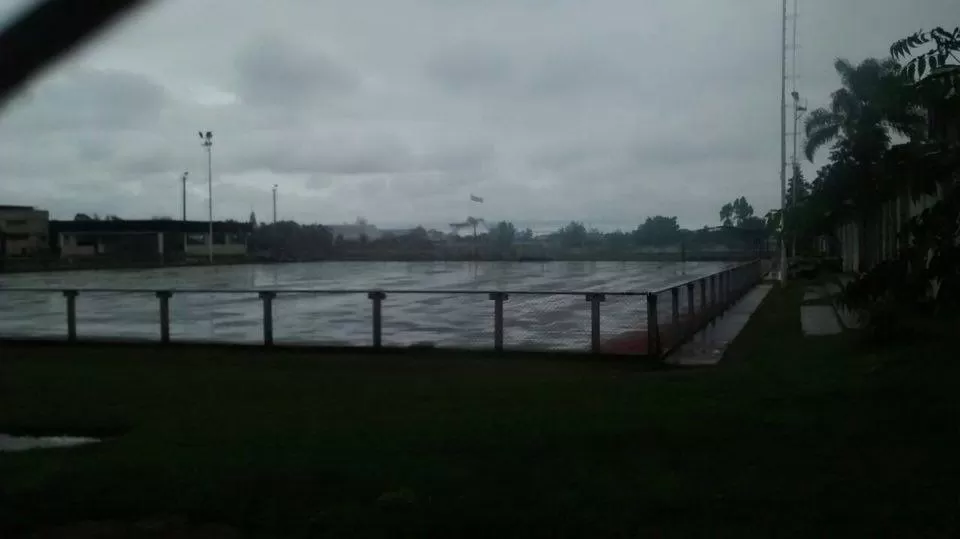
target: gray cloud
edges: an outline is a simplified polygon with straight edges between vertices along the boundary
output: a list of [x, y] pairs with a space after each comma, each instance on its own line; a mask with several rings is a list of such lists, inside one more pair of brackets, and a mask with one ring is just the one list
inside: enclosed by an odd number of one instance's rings
[[[228, 171], [239, 172], [261, 168], [279, 174], [367, 175], [407, 171], [413, 166], [413, 157], [409, 148], [396, 138], [370, 134], [358, 138], [338, 137], [331, 134], [321, 134], [310, 137], [288, 137], [288, 133], [267, 131], [250, 135], [260, 144], [255, 144], [243, 155], [239, 156], [225, 164]], [[274, 144], [275, 140], [287, 140], [281, 145]]]
[[[488, 219], [604, 221], [631, 227], [649, 214], [677, 215], [686, 227], [714, 223], [719, 205], [743, 193], [761, 214], [779, 203], [779, 4], [757, 0], [596, 0], [513, 1], [363, 0], [336, 3], [283, 0], [268, 4], [251, 0], [161, 0], [34, 83], [26, 96], [7, 105], [0, 118], [0, 202], [40, 205], [68, 218], [78, 212], [135, 216], [179, 215], [179, 175], [190, 170], [188, 210], [197, 217], [206, 213], [206, 158], [196, 139], [197, 129], [214, 130], [214, 196], [216, 217], [245, 218], [252, 209], [262, 216], [270, 213], [271, 185], [279, 184], [281, 217], [309, 221], [349, 221], [360, 215], [388, 224], [445, 223], [478, 209], [467, 200], [470, 192], [486, 197], [483, 213]], [[839, 83], [831, 69], [834, 57], [884, 56], [891, 41], [919, 28], [957, 23], [956, 0], [925, 0], [909, 3], [890, 0], [804, 1], [801, 7], [800, 91], [814, 107], [824, 103]], [[23, 3], [0, 0], [0, 14]]]
[[509, 56], [503, 51], [492, 50], [490, 43], [479, 43], [459, 44], [439, 52], [427, 63], [426, 71], [441, 87], [456, 92], [482, 93], [497, 90], [502, 90], [502, 86], [509, 84], [514, 75]]
[[29, 91], [27, 96], [8, 110], [2, 121], [3, 125], [23, 132], [42, 133], [71, 131], [77, 134], [99, 131], [136, 129], [156, 121], [170, 103], [163, 87], [146, 77], [123, 71], [112, 70], [78, 69], [60, 75], [47, 83]]
[[348, 68], [324, 53], [302, 48], [277, 37], [259, 39], [248, 45], [238, 56], [236, 64], [238, 93], [244, 103], [255, 106], [270, 106], [291, 107], [350, 94], [360, 88], [360, 78]]

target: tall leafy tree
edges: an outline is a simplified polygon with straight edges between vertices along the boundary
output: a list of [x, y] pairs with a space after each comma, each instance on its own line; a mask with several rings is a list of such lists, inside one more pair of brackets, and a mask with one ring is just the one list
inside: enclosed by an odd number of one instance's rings
[[794, 166], [792, 174], [788, 181], [786, 196], [788, 206], [793, 206], [795, 202], [799, 203], [806, 199], [809, 194], [810, 187], [805, 179], [802, 171], [799, 166]]
[[741, 196], [733, 202], [733, 209], [737, 227], [744, 227], [754, 216], [754, 208], [750, 205], [745, 197]]
[[565, 247], [571, 248], [576, 247], [583, 247], [588, 239], [588, 232], [585, 226], [582, 222], [572, 221], [553, 233], [549, 235], [549, 239]]
[[748, 224], [752, 226], [756, 225], [754, 210], [745, 197], [741, 196], [733, 201], [723, 205], [720, 211], [721, 225], [729, 227], [734, 226], [739, 227], [743, 227]]
[[499, 250], [504, 251], [509, 250], [513, 244], [517, 236], [517, 231], [513, 223], [506, 221], [500, 221], [489, 233], [489, 237]]
[[265, 254], [278, 259], [301, 259], [305, 260], [325, 257], [329, 255], [333, 247], [334, 239], [329, 229], [320, 225], [304, 225], [291, 221], [280, 221], [276, 223], [268, 223], [256, 228], [250, 238], [248, 244], [254, 253]]
[[678, 223], [677, 217], [658, 216], [648, 217], [642, 225], [640, 225], [634, 233], [635, 243], [642, 245], [666, 245], [676, 243], [679, 239], [680, 227]]
[[725, 203], [721, 208], [720, 213], [721, 225], [728, 227], [733, 226], [734, 211], [733, 204], [729, 203]]

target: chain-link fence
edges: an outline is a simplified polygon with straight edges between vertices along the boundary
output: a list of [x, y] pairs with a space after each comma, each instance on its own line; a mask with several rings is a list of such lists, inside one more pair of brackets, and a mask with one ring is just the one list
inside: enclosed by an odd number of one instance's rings
[[[256, 292], [241, 293], [173, 293], [169, 300], [169, 313], [170, 339], [176, 341], [250, 343], [263, 343], [262, 323], [258, 316], [261, 311], [261, 303]], [[158, 299], [154, 298], [149, 304], [153, 312], [158, 312], [157, 304]], [[160, 335], [159, 322], [153, 331], [153, 335]]]
[[61, 338], [67, 334], [66, 301], [62, 291], [54, 289], [45, 292], [29, 291], [16, 291], [0, 288], [4, 308], [0, 310], [0, 327], [6, 337]]

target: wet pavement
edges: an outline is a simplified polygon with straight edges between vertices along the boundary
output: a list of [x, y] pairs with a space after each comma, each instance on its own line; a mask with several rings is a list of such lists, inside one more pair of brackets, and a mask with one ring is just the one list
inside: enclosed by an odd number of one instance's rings
[[772, 288], [772, 284], [761, 284], [751, 290], [726, 312], [679, 349], [667, 357], [666, 364], [682, 366], [705, 366], [717, 364], [723, 357], [729, 345], [743, 329], [750, 318], [765, 298]]
[[801, 308], [801, 326], [803, 334], [809, 336], [818, 336], [839, 334], [842, 330], [837, 317], [834, 307], [830, 305], [803, 305]]
[[[462, 263], [458, 262], [331, 262], [323, 263], [179, 268], [138, 271], [100, 271], [0, 276], [0, 336], [61, 338], [66, 335], [65, 298], [59, 293], [2, 292], [3, 287], [72, 288], [98, 287], [147, 289], [141, 294], [83, 291], [76, 300], [78, 337], [83, 338], [159, 339], [159, 302], [150, 289], [247, 290], [243, 293], [175, 293], [170, 301], [170, 330], [173, 341], [262, 342], [262, 305], [257, 290], [280, 290], [273, 304], [274, 341], [281, 344], [371, 345], [372, 307], [365, 291], [379, 288], [407, 292], [388, 294], [382, 305], [383, 345], [406, 346], [428, 342], [440, 347], [490, 348], [493, 344], [493, 303], [485, 292], [493, 290], [530, 291], [536, 294], [513, 294], [504, 305], [504, 345], [509, 349], [544, 349], [589, 350], [591, 333], [590, 306], [583, 296], [557, 295], [553, 291], [614, 292], [638, 292], [714, 273], [726, 265], [722, 263], [578, 262], [519, 263], [503, 262]], [[646, 305], [643, 296], [607, 296], [600, 309], [602, 339], [646, 327]], [[670, 301], [660, 304], [663, 317], [669, 317]]]

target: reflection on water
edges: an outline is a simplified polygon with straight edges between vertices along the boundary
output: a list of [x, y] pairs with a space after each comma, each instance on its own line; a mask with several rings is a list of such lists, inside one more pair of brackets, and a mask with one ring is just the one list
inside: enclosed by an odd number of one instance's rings
[[[255, 290], [272, 289], [281, 291], [274, 303], [274, 329], [276, 342], [370, 345], [371, 339], [371, 303], [365, 294], [281, 293], [285, 290], [413, 290], [433, 293], [389, 294], [383, 303], [383, 342], [387, 345], [407, 345], [428, 341], [441, 346], [490, 347], [493, 339], [493, 302], [481, 291], [543, 291], [542, 295], [512, 295], [504, 306], [506, 347], [585, 348], [589, 342], [589, 305], [582, 296], [549, 295], [556, 291], [599, 292], [638, 292], [717, 271], [722, 263], [564, 262], [534, 263], [486, 262], [329, 262], [325, 263], [177, 268], [134, 271], [72, 272], [1, 276], [0, 287], [92, 287], [158, 289], [249, 290], [238, 294], [180, 293], [171, 298], [171, 335], [174, 340], [256, 342], [262, 339], [262, 306]], [[79, 337], [159, 338], [159, 312], [154, 294], [97, 293], [81, 293], [76, 302]], [[0, 334], [11, 336], [61, 336], [66, 334], [65, 301], [61, 294], [0, 292]], [[643, 297], [608, 297], [601, 309], [601, 327], [605, 336], [644, 326], [646, 315]], [[443, 291], [474, 291], [478, 294], [447, 293]]]

